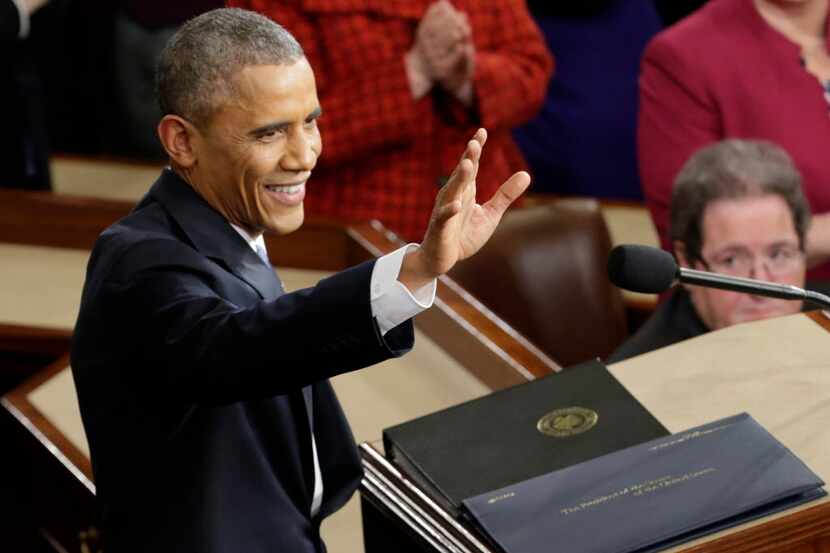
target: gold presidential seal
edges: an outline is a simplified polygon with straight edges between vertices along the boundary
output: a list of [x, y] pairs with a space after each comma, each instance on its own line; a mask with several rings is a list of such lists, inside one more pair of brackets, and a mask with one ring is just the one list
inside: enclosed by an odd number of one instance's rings
[[595, 426], [598, 420], [598, 414], [594, 411], [590, 409], [579, 407], [568, 407], [555, 410], [541, 417], [537, 423], [537, 430], [546, 435], [554, 437], [561, 438], [577, 435], [586, 432]]

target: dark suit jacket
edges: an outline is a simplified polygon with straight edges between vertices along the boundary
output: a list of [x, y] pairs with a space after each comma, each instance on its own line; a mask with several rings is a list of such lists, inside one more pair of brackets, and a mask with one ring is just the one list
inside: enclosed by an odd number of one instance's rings
[[[308, 552], [325, 550], [319, 539], [319, 519], [345, 504], [362, 475], [352, 434], [327, 378], [399, 355], [413, 345], [412, 324], [405, 323], [381, 337], [371, 314], [369, 287], [373, 262], [364, 263], [321, 281], [316, 287], [284, 295], [277, 278], [229, 224], [174, 173], [167, 169], [131, 214], [102, 233], [92, 253], [73, 342], [72, 367], [91, 453], [107, 553], [136, 551], [215, 552]], [[314, 428], [325, 491], [320, 514], [311, 521], [313, 465], [308, 424], [301, 388], [313, 382]]]
[[695, 309], [690, 296], [684, 288], [678, 287], [660, 304], [656, 310], [634, 335], [629, 338], [614, 352], [604, 361], [608, 364], [614, 363], [707, 333], [709, 330], [700, 318]]
[[0, 0], [0, 40], [16, 40], [20, 32], [20, 18], [18, 10], [13, 0]]

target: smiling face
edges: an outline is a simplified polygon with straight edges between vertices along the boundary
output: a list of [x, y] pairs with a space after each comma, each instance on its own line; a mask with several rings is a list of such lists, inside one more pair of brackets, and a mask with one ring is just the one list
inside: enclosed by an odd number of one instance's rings
[[[805, 279], [805, 264], [791, 210], [781, 196], [768, 194], [734, 199], [722, 199], [711, 202], [704, 209], [701, 224], [702, 241], [701, 256], [706, 262], [687, 260], [682, 242], [674, 243], [681, 265], [695, 269], [719, 272], [803, 287]], [[801, 302], [782, 300], [689, 285], [689, 292], [696, 311], [706, 325], [713, 330], [744, 322], [795, 313], [801, 309]], [[741, 270], [745, 264], [748, 271]]]
[[287, 234], [299, 228], [304, 218], [303, 202], [306, 185], [322, 148], [317, 122], [320, 112], [313, 72], [306, 58], [290, 64], [246, 66], [234, 76], [232, 97], [224, 98], [213, 114], [206, 128], [192, 133], [192, 144], [194, 163], [186, 169], [186, 179], [208, 202], [231, 222], [256, 235], [266, 230], [281, 234]]

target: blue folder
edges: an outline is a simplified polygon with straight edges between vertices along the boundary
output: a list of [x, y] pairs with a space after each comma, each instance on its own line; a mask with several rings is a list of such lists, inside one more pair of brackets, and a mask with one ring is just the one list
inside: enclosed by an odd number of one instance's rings
[[484, 531], [507, 553], [549, 553], [554, 550], [575, 553], [641, 553], [655, 551], [826, 495], [823, 480], [746, 413], [654, 440], [465, 500], [464, 505]]

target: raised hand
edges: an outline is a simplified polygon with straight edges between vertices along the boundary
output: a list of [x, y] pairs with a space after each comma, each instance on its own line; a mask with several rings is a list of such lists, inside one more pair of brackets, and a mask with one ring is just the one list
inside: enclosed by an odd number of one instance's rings
[[412, 291], [418, 290], [436, 277], [449, 271], [456, 263], [473, 255], [490, 239], [508, 206], [525, 191], [531, 180], [526, 172], [517, 172], [501, 185], [492, 198], [482, 205], [476, 203], [476, 179], [481, 153], [487, 137], [485, 129], [479, 129], [467, 145], [466, 149], [448, 182], [438, 193], [427, 231], [419, 249], [406, 255], [398, 279]]

